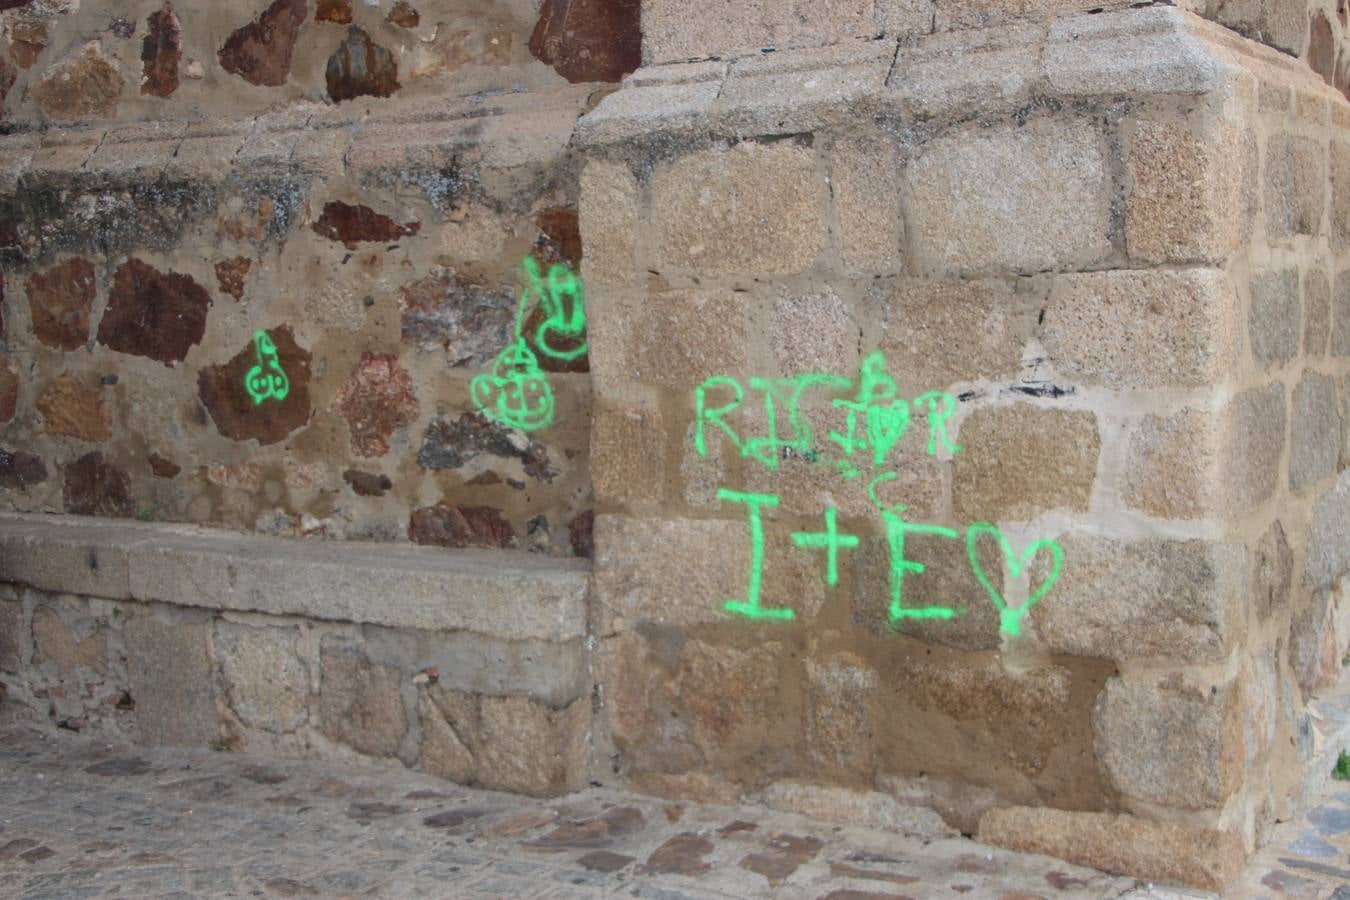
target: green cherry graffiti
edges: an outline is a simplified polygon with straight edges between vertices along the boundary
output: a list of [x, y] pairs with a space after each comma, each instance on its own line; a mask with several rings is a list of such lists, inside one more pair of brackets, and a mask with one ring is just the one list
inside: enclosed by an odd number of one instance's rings
[[587, 344], [584, 339], [586, 320], [582, 282], [566, 265], [555, 264], [550, 267], [546, 279], [541, 276], [538, 264], [533, 257], [527, 256], [522, 264], [527, 285], [522, 294], [518, 310], [517, 335], [522, 336], [524, 311], [530, 297], [535, 297], [538, 305], [544, 312], [544, 319], [536, 329], [534, 341], [540, 352], [548, 357], [566, 362], [579, 358], [587, 352]]
[[497, 356], [490, 372], [477, 375], [470, 382], [470, 396], [481, 412], [490, 419], [512, 428], [528, 431], [546, 427], [553, 422], [555, 400], [550, 384], [539, 367], [537, 359], [522, 339], [518, 340]]
[[[1007, 539], [995, 525], [981, 522], [970, 525], [966, 533], [966, 545], [969, 562], [979, 582], [1000, 614], [1000, 631], [1011, 636], [1017, 636], [1020, 632], [1022, 619], [1029, 613], [1032, 607], [1044, 597], [1057, 580], [1063, 564], [1064, 554], [1058, 543], [1052, 539], [1044, 538], [1031, 543], [1018, 558]], [[992, 534], [998, 541], [1008, 565], [1010, 577], [1016, 579], [1042, 549], [1049, 549], [1052, 561], [1051, 570], [1041, 585], [1019, 607], [1009, 608], [1003, 597], [991, 584], [980, 563], [978, 556], [978, 539], [985, 534]]]
[[280, 366], [276, 345], [264, 330], [257, 330], [254, 336], [253, 341], [258, 362], [245, 374], [244, 383], [246, 391], [256, 405], [260, 405], [265, 399], [272, 398], [283, 402], [289, 394], [289, 378]]

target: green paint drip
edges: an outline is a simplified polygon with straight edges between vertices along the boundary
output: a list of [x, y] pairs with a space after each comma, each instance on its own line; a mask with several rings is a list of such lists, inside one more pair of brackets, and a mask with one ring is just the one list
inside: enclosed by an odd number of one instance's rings
[[839, 548], [854, 549], [859, 546], [859, 536], [839, 533], [836, 524], [837, 511], [835, 507], [831, 506], [825, 509], [825, 531], [820, 533], [798, 532], [791, 534], [796, 547], [814, 549], [824, 549], [826, 553], [826, 585], [836, 586], [838, 582], [838, 552]]
[[729, 600], [724, 604], [724, 609], [728, 612], [754, 619], [781, 620], [792, 620], [795, 616], [794, 610], [787, 608], [775, 608], [765, 609], [760, 606], [764, 549], [764, 537], [761, 507], [778, 507], [779, 499], [776, 495], [744, 493], [721, 488], [718, 492], [719, 499], [747, 505], [751, 538], [751, 558], [746, 597], [745, 601]]
[[964, 612], [947, 607], [933, 606], [908, 608], [903, 606], [903, 580], [906, 573], [911, 572], [917, 575], [925, 571], [925, 567], [922, 563], [904, 558], [906, 533], [931, 535], [948, 539], [957, 539], [957, 531], [939, 526], [908, 522], [892, 511], [883, 510], [882, 514], [887, 526], [887, 536], [890, 555], [890, 592], [889, 619], [893, 626], [903, 619], [950, 619]]
[[[995, 525], [981, 522], [970, 525], [966, 533], [966, 550], [971, 567], [984, 590], [1000, 613], [1000, 630], [1011, 636], [1017, 636], [1020, 632], [1022, 619], [1028, 614], [1033, 606], [1043, 598], [1057, 580], [1063, 564], [1064, 554], [1058, 543], [1052, 539], [1041, 539], [1030, 544], [1019, 558], [1013, 551], [1007, 539]], [[1030, 594], [1025, 603], [1015, 608], [1009, 608], [1000, 593], [993, 588], [979, 561], [977, 545], [980, 535], [991, 534], [998, 540], [1008, 566], [1010, 577], [1016, 579], [1041, 549], [1050, 550], [1052, 561], [1051, 570], [1040, 587]]]
[[244, 382], [245, 389], [256, 405], [260, 405], [264, 400], [270, 398], [283, 402], [289, 394], [289, 379], [280, 364], [276, 345], [264, 330], [257, 330], [253, 339], [257, 363], [245, 374]]

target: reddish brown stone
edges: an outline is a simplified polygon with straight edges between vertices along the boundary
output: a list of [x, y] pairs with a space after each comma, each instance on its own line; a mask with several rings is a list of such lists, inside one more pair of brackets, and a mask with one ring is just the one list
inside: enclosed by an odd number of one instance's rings
[[157, 453], [149, 453], [147, 459], [154, 477], [169, 479], [176, 477], [181, 471], [181, 466]]
[[640, 0], [544, 0], [538, 21], [529, 40], [529, 49], [536, 58], [553, 68], [571, 83], [594, 81], [617, 82], [641, 65]]
[[89, 339], [91, 312], [96, 293], [95, 267], [89, 260], [73, 258], [44, 272], [35, 272], [29, 275], [25, 283], [34, 330], [38, 340], [46, 346], [69, 351], [82, 347]]
[[543, 851], [555, 851], [599, 848], [614, 842], [617, 838], [632, 834], [642, 829], [645, 824], [644, 816], [639, 809], [629, 806], [614, 806], [597, 816], [584, 819], [566, 821], [547, 834], [530, 841], [522, 842], [524, 846]]
[[574, 271], [578, 271], [582, 256], [582, 247], [578, 211], [570, 207], [550, 207], [540, 211], [534, 218], [542, 234], [535, 242], [533, 254], [545, 272], [550, 264], [565, 263]]
[[60, 120], [69, 120], [110, 115], [115, 112], [125, 81], [117, 66], [117, 61], [104, 55], [97, 41], [91, 41], [59, 63], [48, 68], [42, 79], [28, 89], [28, 93], [38, 107], [49, 117]]
[[102, 442], [110, 436], [111, 414], [97, 389], [85, 385], [72, 373], [64, 373], [47, 386], [37, 401], [36, 408], [43, 418], [43, 431], [50, 434], [62, 434], [93, 442]]
[[714, 844], [708, 839], [695, 833], [686, 832], [673, 836], [651, 853], [645, 864], [646, 871], [657, 874], [675, 874], [689, 876], [696, 876], [710, 871], [711, 865], [702, 858], [714, 850]]
[[358, 242], [390, 243], [403, 236], [416, 235], [420, 230], [420, 222], [412, 222], [402, 225], [364, 205], [350, 205], [341, 201], [332, 201], [325, 204], [322, 214], [312, 227], [315, 233], [330, 240], [342, 242], [348, 250], [356, 250]]
[[338, 102], [362, 96], [388, 97], [399, 89], [397, 61], [389, 51], [373, 42], [364, 30], [356, 26], [350, 26], [347, 36], [327, 62], [326, 73], [327, 90], [331, 99]]
[[108, 305], [98, 329], [98, 341], [116, 351], [147, 357], [171, 366], [182, 361], [191, 347], [201, 342], [211, 301], [207, 291], [189, 276], [172, 272], [166, 274], [134, 257], [116, 270]]
[[476, 475], [469, 479], [464, 483], [468, 486], [489, 486], [501, 484], [503, 480], [499, 474], [492, 470], [487, 470]]
[[448, 365], [478, 368], [490, 362], [509, 342], [512, 336], [517, 299], [515, 289], [506, 285], [490, 286], [467, 278], [448, 267], [434, 267], [428, 276], [404, 286], [400, 291], [401, 331], [402, 339], [424, 350], [444, 348]]
[[569, 539], [574, 555], [585, 558], [594, 558], [594, 510], [585, 510], [574, 517], [568, 524]]
[[484, 506], [458, 506], [442, 501], [434, 506], [417, 509], [410, 515], [409, 536], [414, 543], [457, 548], [479, 547], [484, 548], [510, 548], [516, 546], [516, 536], [511, 526], [496, 508]]
[[125, 472], [110, 463], [105, 463], [101, 452], [95, 451], [81, 457], [64, 467], [63, 500], [66, 512], [75, 514], [123, 517], [134, 516], [134, 504], [132, 500], [129, 479]]
[[405, 0], [397, 0], [387, 18], [389, 22], [404, 28], [412, 29], [418, 26], [420, 22], [420, 13]]
[[1311, 18], [1306, 61], [1310, 68], [1321, 77], [1328, 85], [1335, 84], [1335, 63], [1336, 47], [1333, 29], [1325, 15], [1319, 11]]
[[353, 16], [352, 0], [318, 0], [315, 17], [316, 22], [327, 22], [339, 24], [347, 24], [351, 23]]
[[147, 17], [148, 31], [143, 40], [141, 57], [143, 64], [141, 93], [168, 98], [179, 86], [179, 65], [181, 58], [181, 33], [180, 24], [169, 0], [165, 0], [161, 9]]
[[[546, 321], [547, 315], [542, 306], [536, 306], [526, 318], [523, 328], [528, 347], [535, 356], [541, 370], [551, 373], [589, 373], [589, 355], [586, 351], [571, 359], [563, 359], [541, 350], [538, 342], [539, 328]], [[549, 345], [552, 349], [565, 353], [569, 353], [586, 344], [587, 332], [583, 326], [581, 334], [577, 336], [561, 335], [555, 332], [548, 339]]]
[[237, 75], [252, 84], [273, 87], [284, 85], [289, 75], [293, 53], [299, 32], [307, 13], [306, 0], [275, 0], [258, 19], [236, 30], [228, 39], [217, 55], [220, 63], [227, 72]]
[[32, 2], [32, 0], [0, 0], [0, 11], [18, 8], [25, 6]]
[[410, 374], [397, 363], [397, 357], [391, 354], [376, 354], [365, 352], [349, 377], [338, 390], [331, 407], [333, 412], [348, 421], [352, 452], [363, 457], [378, 457], [388, 452], [390, 436], [398, 429], [416, 420], [419, 409]]
[[22, 489], [31, 484], [45, 482], [48, 477], [48, 471], [44, 462], [40, 457], [30, 452], [22, 450], [11, 451], [0, 449], [0, 486], [9, 489]]
[[347, 469], [343, 474], [344, 479], [352, 488], [355, 493], [361, 496], [383, 496], [392, 486], [391, 480], [385, 475], [366, 472], [354, 469]]
[[0, 55], [0, 121], [6, 117], [6, 111], [4, 105], [5, 98], [17, 79], [17, 71], [4, 57]]
[[17, 409], [17, 402], [19, 383], [18, 373], [12, 361], [5, 358], [0, 364], [0, 423], [11, 421], [14, 417]]
[[237, 300], [241, 300], [244, 289], [246, 277], [251, 268], [252, 260], [242, 256], [219, 261], [214, 266], [219, 288], [224, 293], [231, 295]]
[[803, 864], [811, 860], [819, 851], [824, 843], [814, 836], [800, 837], [787, 834], [775, 834], [769, 840], [769, 850], [748, 855], [740, 861], [739, 866], [764, 876], [772, 886], [777, 887]]
[[576, 860], [579, 865], [589, 870], [610, 873], [619, 871], [635, 861], [634, 857], [605, 850], [596, 850], [585, 854]]
[[10, 27], [10, 52], [15, 65], [22, 69], [30, 68], [50, 42], [50, 36], [46, 23], [36, 18], [15, 20]]
[[257, 404], [246, 390], [244, 379], [247, 373], [258, 361], [253, 341], [249, 341], [242, 350], [223, 365], [203, 367], [198, 378], [199, 396], [221, 435], [236, 440], [256, 440], [263, 445], [277, 443], [309, 421], [311, 414], [309, 383], [310, 379], [311, 355], [296, 343], [289, 325], [267, 331], [277, 350], [278, 360], [289, 380], [289, 392], [284, 400], [269, 398]]

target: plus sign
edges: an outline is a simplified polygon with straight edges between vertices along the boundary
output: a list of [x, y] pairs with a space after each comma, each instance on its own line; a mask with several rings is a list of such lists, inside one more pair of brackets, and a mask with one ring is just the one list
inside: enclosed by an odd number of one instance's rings
[[859, 545], [859, 539], [856, 535], [838, 533], [836, 522], [837, 510], [833, 507], [827, 507], [825, 511], [825, 531], [817, 533], [805, 532], [797, 532], [792, 534], [793, 543], [800, 548], [825, 549], [827, 554], [826, 577], [827, 586], [835, 586], [838, 582], [838, 552], [839, 548], [854, 549]]

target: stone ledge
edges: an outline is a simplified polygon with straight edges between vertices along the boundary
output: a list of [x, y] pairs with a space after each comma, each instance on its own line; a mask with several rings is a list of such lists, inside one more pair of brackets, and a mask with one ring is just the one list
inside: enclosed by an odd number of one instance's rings
[[0, 582], [20, 583], [46, 591], [216, 609], [256, 612], [433, 631], [467, 631], [495, 637], [560, 641], [582, 637], [586, 630], [589, 563], [545, 558], [521, 552], [460, 550], [354, 542], [322, 542], [244, 535], [185, 526], [114, 521], [70, 516], [0, 515]]

